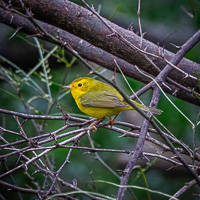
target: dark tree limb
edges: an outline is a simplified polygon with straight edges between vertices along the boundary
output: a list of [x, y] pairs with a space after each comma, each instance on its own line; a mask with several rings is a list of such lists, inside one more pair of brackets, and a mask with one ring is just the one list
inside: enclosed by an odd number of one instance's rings
[[[171, 62], [173, 65], [177, 65], [183, 58], [186, 53], [197, 44], [200, 40], [200, 28], [193, 36], [188, 39], [188, 41], [184, 42], [186, 43], [182, 45], [180, 49], [176, 54], [171, 61]], [[171, 65], [168, 64], [159, 74], [157, 78], [158, 82], [164, 82], [166, 78], [173, 69]]]
[[[88, 42], [109, 52], [116, 56], [121, 58], [132, 64], [136, 65], [145, 71], [151, 74], [157, 74], [157, 72], [148, 60], [145, 59], [145, 55], [141, 53], [138, 49], [140, 49], [140, 37], [134, 33], [130, 31], [124, 29], [104, 19], [110, 28], [113, 29], [127, 40], [136, 48], [131, 47], [122, 41], [106, 26], [102, 22], [99, 18], [86, 9], [66, 0], [55, 1], [47, 0], [46, 1], [40, 0], [24, 0], [24, 5], [32, 11], [35, 18], [56, 26], [61, 28], [88, 41]], [[161, 48], [154, 44], [144, 39], [143, 40], [142, 47], [141, 51], [147, 53], [158, 67], [162, 70], [166, 64], [165, 59], [170, 60], [173, 58], [174, 54], [166, 50]], [[196, 88], [197, 84], [196, 79], [189, 77], [185, 80], [185, 74], [181, 73], [182, 72], [173, 69], [169, 75], [170, 78], [180, 81], [178, 82], [188, 87]], [[194, 72], [195, 70], [200, 74], [199, 64], [193, 62], [185, 58], [179, 63], [178, 67], [186, 73], [195, 76]], [[10, 0], [12, 5], [16, 6], [16, 8], [21, 7], [18, 0]]]
[[[144, 83], [148, 83], [152, 80], [148, 77], [145, 77], [144, 74], [141, 74], [136, 66], [132, 65], [124, 60], [117, 57], [101, 49], [90, 44], [84, 40], [76, 36], [54, 26], [45, 23], [40, 21], [36, 22], [42, 27], [49, 33], [55, 37], [60, 39], [63, 43], [67, 42], [72, 48], [85, 58], [111, 70], [116, 69], [118, 72], [118, 68], [115, 67], [114, 59], [120, 67], [124, 74], [135, 79], [140, 81]], [[36, 35], [42, 39], [49, 40], [45, 35], [40, 32], [30, 21], [30, 20], [25, 17], [7, 10], [0, 8], [0, 21], [15, 28], [19, 28], [20, 27], [22, 31], [28, 34], [32, 35]], [[170, 94], [187, 101], [194, 104], [200, 105], [200, 100], [192, 94], [191, 90], [173, 81], [168, 78], [167, 80], [170, 84], [163, 85], [162, 87], [164, 91]], [[55, 42], [52, 39], [51, 42]]]

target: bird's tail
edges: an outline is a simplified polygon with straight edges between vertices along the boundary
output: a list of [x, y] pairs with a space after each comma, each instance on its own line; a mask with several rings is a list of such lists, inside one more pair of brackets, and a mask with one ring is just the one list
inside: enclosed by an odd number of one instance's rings
[[134, 104], [141, 109], [145, 111], [149, 111], [154, 114], [160, 115], [163, 111], [159, 109], [145, 106], [141, 104], [136, 102], [137, 101], [133, 101]]

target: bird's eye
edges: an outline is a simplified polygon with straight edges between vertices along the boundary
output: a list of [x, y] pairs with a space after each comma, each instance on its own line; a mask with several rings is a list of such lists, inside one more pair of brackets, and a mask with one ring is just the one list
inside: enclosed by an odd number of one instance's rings
[[83, 85], [80, 83], [77, 85], [80, 87]]

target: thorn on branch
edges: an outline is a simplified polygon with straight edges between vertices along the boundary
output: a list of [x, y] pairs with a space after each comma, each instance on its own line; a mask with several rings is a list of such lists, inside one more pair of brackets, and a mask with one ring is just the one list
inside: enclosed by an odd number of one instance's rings
[[125, 133], [121, 135], [117, 137], [119, 138], [126, 137], [127, 137], [127, 133]]
[[189, 77], [191, 76], [188, 74], [184, 74], [186, 75], [182, 78], [185, 79]]
[[169, 44], [170, 44], [174, 47], [178, 49], [182, 48], [180, 47], [182, 46], [175, 45], [175, 44], [170, 42]]
[[16, 167], [20, 161], [21, 158], [23, 154], [24, 153], [20, 152], [16, 162]]
[[174, 166], [176, 165], [172, 166], [166, 169], [166, 171], [169, 171], [175, 168], [180, 167], [178, 166]]
[[18, 27], [14, 33], [9, 37], [9, 40], [11, 40], [22, 28], [23, 27]]
[[176, 96], [176, 94], [179, 90], [180, 89], [175, 89], [173, 93], [171, 94], [174, 96]]
[[91, 71], [89, 71], [88, 75], [92, 75], [94, 73], [91, 69]]
[[148, 162], [152, 161], [142, 152], [142, 155], [141, 156], [145, 158], [147, 161]]
[[134, 28], [134, 24], [132, 23], [131, 23], [128, 28], [129, 31], [134, 32], [135, 32]]
[[105, 37], [111, 37], [116, 35], [116, 33], [114, 32], [110, 34]]
[[10, 24], [12, 24], [13, 20], [14, 17], [12, 16], [11, 15]]
[[22, 167], [22, 169], [23, 167], [26, 173], [28, 169], [28, 167], [26, 163], [25, 162]]
[[171, 91], [172, 91], [172, 87], [171, 89], [164, 81], [162, 84], [162, 85], [169, 89]]
[[72, 182], [72, 183], [76, 188], [78, 184], [77, 183], [77, 179], [73, 179]]

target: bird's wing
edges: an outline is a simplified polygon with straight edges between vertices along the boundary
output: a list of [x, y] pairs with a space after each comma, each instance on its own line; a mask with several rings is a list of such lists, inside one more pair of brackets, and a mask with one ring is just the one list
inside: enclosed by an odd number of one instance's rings
[[88, 92], [85, 94], [81, 96], [80, 100], [83, 106], [90, 107], [107, 108], [125, 107], [129, 107], [123, 103], [118, 97], [111, 93], [106, 91], [91, 91], [93, 92]]

